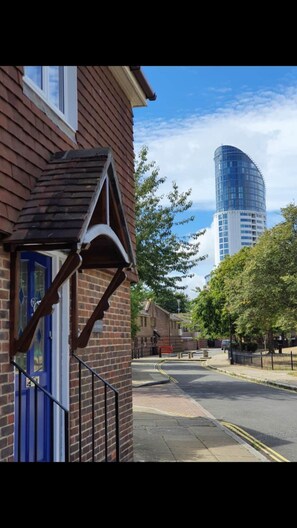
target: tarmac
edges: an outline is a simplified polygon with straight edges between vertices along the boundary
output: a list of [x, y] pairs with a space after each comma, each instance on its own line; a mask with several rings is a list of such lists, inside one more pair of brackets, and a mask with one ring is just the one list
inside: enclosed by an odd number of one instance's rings
[[247, 379], [251, 381], [257, 382], [291, 390], [297, 391], [297, 370], [271, 370], [241, 365], [230, 365], [227, 353], [221, 352], [223, 353], [218, 354], [207, 360], [205, 364], [209, 367], [236, 377]]
[[[134, 462], [267, 462], [272, 460], [265, 456], [232, 431], [228, 429], [197, 402], [183, 391], [178, 384], [173, 382], [162, 368], [162, 360], [155, 356], [136, 359], [132, 361], [133, 395], [134, 429]], [[259, 371], [248, 367], [231, 365], [226, 354], [222, 353], [213, 358], [205, 360], [199, 354], [195, 354], [193, 359], [178, 359], [174, 357], [168, 357], [165, 361], [199, 361], [203, 364], [232, 375], [238, 374], [243, 377], [261, 382], [269, 382], [269, 377], [272, 373], [271, 383], [275, 384], [279, 381], [282, 385], [289, 386], [290, 376], [282, 372]], [[297, 379], [292, 382], [297, 391]]]

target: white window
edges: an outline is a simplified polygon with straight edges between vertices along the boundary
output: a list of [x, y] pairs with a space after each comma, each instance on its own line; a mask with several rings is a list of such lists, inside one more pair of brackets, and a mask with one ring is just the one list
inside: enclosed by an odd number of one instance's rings
[[[26, 95], [36, 103], [36, 105], [51, 117], [56, 124], [65, 131], [65, 129], [57, 119], [67, 124], [73, 132], [77, 131], [77, 70], [76, 66], [24, 66], [24, 78], [25, 86], [28, 87], [25, 91]], [[45, 107], [44, 102], [46, 103], [48, 108]]]

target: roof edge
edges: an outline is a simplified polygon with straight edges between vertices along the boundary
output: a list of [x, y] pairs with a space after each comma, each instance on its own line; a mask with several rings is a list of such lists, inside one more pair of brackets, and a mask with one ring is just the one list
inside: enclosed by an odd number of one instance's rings
[[130, 66], [130, 69], [139, 84], [148, 100], [152, 101], [156, 100], [157, 96], [155, 92], [152, 89], [141, 69], [141, 66]]
[[142, 88], [130, 69], [129, 66], [108, 66], [113, 76], [124, 93], [127, 97], [132, 107], [143, 107], [147, 106], [146, 96]]

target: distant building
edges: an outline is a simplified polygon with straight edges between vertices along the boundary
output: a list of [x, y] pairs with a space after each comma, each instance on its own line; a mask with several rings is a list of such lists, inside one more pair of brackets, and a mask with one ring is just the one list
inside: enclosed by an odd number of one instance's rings
[[189, 314], [175, 313], [171, 313], [159, 306], [150, 299], [144, 302], [139, 315], [138, 322], [139, 329], [136, 335], [133, 346], [133, 352], [134, 358], [138, 354], [142, 356], [147, 356], [157, 354], [158, 352], [157, 347], [164, 345], [172, 345], [175, 351], [192, 349], [196, 349], [197, 344], [193, 337], [193, 333], [188, 332], [187, 325], [189, 322]]
[[137, 333], [137, 337], [150, 338], [156, 333], [161, 337], [175, 337], [180, 335], [180, 328], [181, 318], [178, 314], [174, 314], [169, 312], [150, 300], [144, 301], [144, 303], [138, 319], [139, 330]]
[[219, 264], [227, 255], [232, 255], [239, 251], [242, 247], [254, 245], [259, 237], [264, 231], [266, 227], [266, 215], [265, 184], [261, 172], [253, 160], [246, 154], [238, 148], [227, 145], [222, 145], [216, 149], [214, 154], [216, 187], [216, 212], [214, 216], [215, 232], [215, 265]]

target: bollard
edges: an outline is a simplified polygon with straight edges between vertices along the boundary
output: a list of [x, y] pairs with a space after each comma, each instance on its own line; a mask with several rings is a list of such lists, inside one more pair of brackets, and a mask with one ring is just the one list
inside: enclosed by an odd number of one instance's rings
[[208, 354], [208, 349], [204, 349], [203, 352], [203, 356], [204, 358], [208, 358], [209, 357]]

